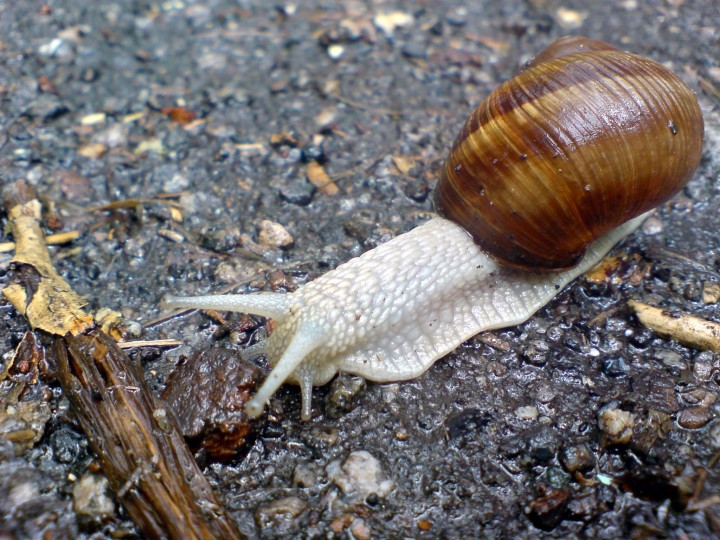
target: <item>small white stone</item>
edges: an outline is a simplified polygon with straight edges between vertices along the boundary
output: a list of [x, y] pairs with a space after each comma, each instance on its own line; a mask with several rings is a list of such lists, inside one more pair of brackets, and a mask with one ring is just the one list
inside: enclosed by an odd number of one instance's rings
[[64, 43], [62, 39], [58, 38], [55, 38], [50, 41], [41, 45], [38, 49], [38, 52], [42, 55], [51, 57], [55, 55], [56, 53]]
[[11, 488], [8, 497], [9, 507], [17, 507], [39, 496], [40, 494], [39, 488], [36, 483], [28, 482], [23, 482]]
[[377, 14], [373, 19], [373, 23], [388, 37], [392, 35], [395, 29], [411, 25], [414, 21], [414, 18], [412, 14], [399, 11], [393, 11], [391, 12], [382, 12]]
[[661, 220], [654, 216], [650, 216], [642, 225], [642, 231], [647, 235], [655, 235], [660, 234], [663, 230], [663, 224]]
[[629, 412], [618, 409], [605, 409], [600, 414], [598, 420], [598, 426], [612, 444], [625, 444], [629, 443], [632, 437], [635, 420], [635, 415]]
[[344, 54], [345, 50], [344, 46], [337, 44], [331, 44], [327, 49], [327, 54], [331, 59], [336, 60], [340, 58]]
[[307, 463], [300, 463], [295, 468], [293, 472], [293, 485], [303, 488], [313, 487], [317, 482], [317, 477], [313, 469]]
[[336, 460], [327, 465], [328, 477], [347, 495], [362, 500], [371, 494], [375, 494], [379, 497], [384, 498], [394, 489], [394, 481], [386, 476], [378, 460], [367, 451], [362, 450], [352, 452], [344, 462]]
[[113, 515], [115, 511], [114, 503], [108, 495], [109, 489], [107, 478], [103, 476], [94, 474], [86, 474], [81, 479], [73, 488], [73, 507], [76, 513], [97, 518], [101, 518]]
[[581, 27], [589, 14], [585, 11], [579, 11], [561, 7], [555, 11], [556, 20], [560, 26], [566, 29], [575, 29]]
[[272, 247], [285, 249], [291, 247], [294, 242], [293, 238], [281, 224], [267, 220], [263, 220], [260, 224], [258, 232], [258, 242], [265, 247]]
[[516, 409], [515, 413], [518, 418], [522, 420], [534, 420], [538, 418], [539, 414], [538, 409], [534, 406], [521, 406]]

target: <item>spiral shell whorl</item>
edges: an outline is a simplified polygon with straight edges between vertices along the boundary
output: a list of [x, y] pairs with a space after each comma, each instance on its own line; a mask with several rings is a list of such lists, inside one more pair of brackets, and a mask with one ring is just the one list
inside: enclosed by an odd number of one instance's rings
[[612, 228], [668, 200], [687, 183], [700, 160], [704, 122], [694, 93], [673, 73], [653, 60], [609, 48], [570, 54], [530, 64], [515, 77], [499, 87], [473, 112], [454, 144], [435, 192], [436, 209], [440, 214], [463, 226], [484, 250], [504, 263], [525, 268], [554, 270], [572, 267], [582, 256], [587, 246]]

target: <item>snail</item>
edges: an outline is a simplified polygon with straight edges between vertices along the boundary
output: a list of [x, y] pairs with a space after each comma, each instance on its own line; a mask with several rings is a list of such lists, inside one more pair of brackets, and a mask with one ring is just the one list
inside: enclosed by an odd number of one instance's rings
[[352, 373], [380, 383], [418, 377], [440, 358], [479, 332], [523, 323], [571, 281], [596, 264], [621, 239], [636, 228], [652, 209], [669, 199], [688, 182], [700, 160], [703, 138], [703, 120], [696, 96], [674, 73], [656, 62], [586, 38], [572, 37], [558, 40], [528, 63], [518, 74], [491, 93], [469, 117], [451, 149], [432, 198], [438, 216], [289, 293], [266, 293], [164, 298], [163, 307], [211, 309], [250, 313], [274, 319], [276, 326], [263, 346], [272, 370], [245, 409], [252, 418], [260, 415], [270, 397], [285, 381], [301, 385], [302, 419], [310, 419], [312, 387], [325, 384], [338, 372]]

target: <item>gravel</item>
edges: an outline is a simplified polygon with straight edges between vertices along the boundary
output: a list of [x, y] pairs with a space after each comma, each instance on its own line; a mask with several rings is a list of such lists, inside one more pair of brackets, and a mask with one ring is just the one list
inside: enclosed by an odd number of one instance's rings
[[[54, 206], [52, 223], [59, 230], [79, 229], [84, 235], [71, 245], [51, 248], [56, 266], [93, 309], [106, 305], [147, 324], [161, 314], [156, 304], [164, 293], [201, 294], [234, 285], [237, 292], [295, 287], [426, 220], [432, 211], [428, 195], [451, 143], [471, 108], [521, 64], [555, 38], [573, 32], [603, 39], [668, 64], [697, 92], [707, 123], [702, 166], [687, 188], [614, 252], [627, 255], [615, 279], [598, 284], [581, 278], [527, 323], [493, 332], [495, 342], [473, 338], [415, 380], [392, 385], [341, 383], [315, 390], [316, 417], [310, 422], [299, 421], [300, 396], [296, 387], [283, 388], [272, 401], [266, 424], [230, 462], [208, 464], [205, 471], [230, 514], [251, 538], [352, 536], [420, 538], [582, 536], [604, 538], [660, 536], [702, 538], [718, 536], [718, 506], [691, 513], [686, 504], [697, 486], [699, 503], [720, 489], [717, 470], [710, 467], [703, 485], [696, 471], [710, 466], [719, 446], [717, 354], [692, 350], [641, 327], [625, 304], [631, 299], [720, 321], [717, 303], [707, 291], [720, 281], [717, 235], [720, 157], [718, 9], [716, 0], [585, 2], [496, 0], [480, 3], [453, 1], [384, 4], [345, 1], [270, 4], [250, 1], [107, 2], [0, 2], [0, 180], [26, 179]], [[0, 532], [16, 538], [62, 537], [102, 539], [138, 535], [113, 495], [88, 520], [72, 508], [73, 492], [88, 474], [98, 475], [82, 434], [78, 433], [56, 382], [50, 376], [6, 382], [22, 405], [2, 403], [4, 437], [0, 437]], [[153, 347], [130, 351], [159, 395], [179, 360], [214, 344], [237, 349], [268, 331], [259, 319], [235, 332], [208, 315], [196, 313], [145, 327], [142, 339], [175, 338], [186, 344], [169, 352]], [[0, 356], [10, 358], [28, 327], [7, 303], [0, 305]], [[339, 189], [334, 195], [308, 183], [308, 164], [319, 164]], [[266, 221], [285, 241], [257, 238]], [[0, 283], [5, 281], [9, 255], [0, 253]], [[365, 495], [348, 505], [349, 486]], [[130, 201], [123, 208], [96, 209], [114, 201]], [[6, 434], [22, 427], [17, 444]]]

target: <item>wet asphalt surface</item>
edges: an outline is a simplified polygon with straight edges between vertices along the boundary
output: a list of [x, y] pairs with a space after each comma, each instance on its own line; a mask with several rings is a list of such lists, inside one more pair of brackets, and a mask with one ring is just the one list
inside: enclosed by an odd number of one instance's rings
[[[270, 419], [236, 458], [206, 465], [206, 473], [241, 530], [252, 537], [491, 537], [719, 537], [719, 506], [701, 507], [720, 485], [712, 459], [720, 449], [718, 354], [690, 349], [640, 326], [626, 304], [631, 299], [720, 321], [717, 303], [703, 302], [703, 290], [720, 280], [717, 228], [720, 158], [720, 6], [714, 1], [567, 3], [548, 1], [374, 3], [133, 2], [33, 2], [0, 2], [0, 176], [4, 183], [25, 177], [54, 208], [59, 230], [79, 229], [84, 235], [70, 246], [51, 248], [57, 268], [93, 308], [108, 306], [145, 325], [162, 315], [156, 305], [163, 293], [201, 294], [237, 285], [236, 290], [291, 289], [428, 219], [431, 209], [429, 194], [448, 148], [472, 107], [551, 40], [571, 32], [591, 36], [666, 63], [697, 92], [706, 122], [706, 144], [700, 168], [687, 188], [613, 253], [625, 256], [610, 282], [579, 279], [527, 323], [468, 341], [415, 381], [381, 385], [345, 378], [315, 391], [313, 420], [300, 422], [298, 389], [283, 388], [272, 402]], [[10, 538], [108, 538], [136, 532], [116, 503], [108, 510], [80, 513], [74, 485], [94, 464], [56, 383], [40, 380], [22, 399], [48, 404], [35, 419], [39, 440], [17, 454], [4, 443], [0, 468], [0, 528]], [[177, 338], [187, 345], [169, 350], [153, 347], [131, 351], [158, 394], [180, 358], [211, 345], [237, 348], [258, 337], [255, 327], [233, 316], [224, 327], [208, 315], [195, 313], [144, 328], [142, 339]], [[346, 463], [352, 454], [366, 469], [377, 462], [381, 482], [369, 491], [349, 491], [332, 462]], [[7, 302], [1, 305], [0, 352], [10, 356], [28, 327]], [[627, 441], [612, 441], [598, 420], [609, 411], [629, 412], [634, 427]], [[292, 237], [293, 245], [281, 249], [259, 241], [262, 220], [280, 224]], [[310, 161], [319, 163], [339, 187], [336, 194], [324, 194], [306, 179]], [[123, 208], [91, 212], [92, 207], [131, 198], [142, 200]], [[167, 201], [177, 202], [184, 219], [178, 221]], [[11, 254], [1, 254], [3, 282]]]

